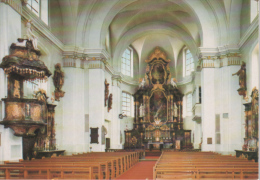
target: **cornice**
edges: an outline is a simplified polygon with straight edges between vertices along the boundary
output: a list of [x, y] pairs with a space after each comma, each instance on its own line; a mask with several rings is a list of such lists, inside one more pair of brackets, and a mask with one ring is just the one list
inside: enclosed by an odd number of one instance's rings
[[16, 11], [20, 14], [22, 13], [22, 2], [19, 0], [0, 0], [0, 2], [2, 2], [8, 4], [10, 6]]
[[239, 50], [239, 46], [237, 45], [227, 45], [223, 46], [220, 46], [212, 48], [199, 47], [200, 52], [199, 57], [200, 60], [200, 57], [217, 56], [225, 55], [228, 54], [233, 53], [237, 53], [241, 52]]
[[255, 30], [258, 30], [259, 26], [259, 13], [250, 25], [246, 32], [245, 32], [241, 38], [239, 43], [238, 44], [239, 48], [241, 49], [245, 44], [247, 40], [251, 37]]
[[194, 74], [192, 72], [192, 74], [183, 78], [182, 81], [178, 82], [177, 83], [177, 88], [178, 86], [187, 85], [185, 84], [191, 83], [194, 78]]

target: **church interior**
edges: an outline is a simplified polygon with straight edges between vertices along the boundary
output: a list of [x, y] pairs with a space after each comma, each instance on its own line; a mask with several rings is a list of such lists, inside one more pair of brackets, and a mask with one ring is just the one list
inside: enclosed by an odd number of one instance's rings
[[99, 0], [0, 0], [0, 163], [0, 179], [210, 179], [258, 179], [259, 125], [259, 100], [259, 0]]

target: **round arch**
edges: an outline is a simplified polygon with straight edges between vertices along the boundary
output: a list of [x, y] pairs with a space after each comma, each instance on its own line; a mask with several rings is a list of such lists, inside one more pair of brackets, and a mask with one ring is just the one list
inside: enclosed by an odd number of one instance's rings
[[113, 55], [113, 65], [116, 70], [119, 70], [120, 65], [120, 61], [118, 61], [124, 51], [131, 43], [145, 35], [158, 34], [163, 34], [167, 35], [171, 37], [176, 37], [176, 36], [182, 40], [187, 46], [191, 51], [192, 54], [195, 58], [198, 49], [194, 40], [189, 34], [183, 31], [178, 26], [172, 27], [172, 24], [159, 22], [152, 22], [154, 23], [149, 23], [140, 25], [130, 30], [122, 36], [117, 45], [116, 46], [115, 51]]

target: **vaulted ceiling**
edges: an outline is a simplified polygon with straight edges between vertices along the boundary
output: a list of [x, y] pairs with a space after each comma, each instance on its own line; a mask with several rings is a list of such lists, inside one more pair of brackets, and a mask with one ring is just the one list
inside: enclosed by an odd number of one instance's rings
[[190, 49], [195, 57], [199, 47], [207, 47], [211, 48], [233, 44], [237, 44], [240, 38], [240, 19], [243, 0], [152, 0], [57, 0], [52, 0], [53, 5], [51, 9], [59, 9], [61, 17], [60, 20], [63, 25], [63, 36], [60, 37], [65, 45], [93, 49], [106, 49], [110, 54], [113, 61], [113, 67], [119, 66], [118, 62], [123, 52], [128, 46], [132, 46], [138, 54], [140, 67], [152, 48], [159, 46], [163, 48], [172, 60], [172, 66], [176, 66], [179, 52], [185, 46]]

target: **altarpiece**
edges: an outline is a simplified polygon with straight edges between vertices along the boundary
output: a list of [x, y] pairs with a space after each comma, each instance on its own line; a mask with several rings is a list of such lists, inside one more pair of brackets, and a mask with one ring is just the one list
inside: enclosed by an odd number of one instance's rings
[[156, 47], [145, 62], [147, 63], [145, 75], [137, 91], [134, 95], [134, 104], [135, 112], [134, 125], [132, 130], [125, 130], [125, 148], [139, 148], [154, 149], [171, 148], [175, 149], [192, 148], [191, 139], [191, 130], [183, 130], [183, 118], [182, 114], [183, 108], [183, 95], [177, 87], [172, 79], [169, 65], [170, 61], [167, 57], [166, 53], [162, 51], [159, 47]]

